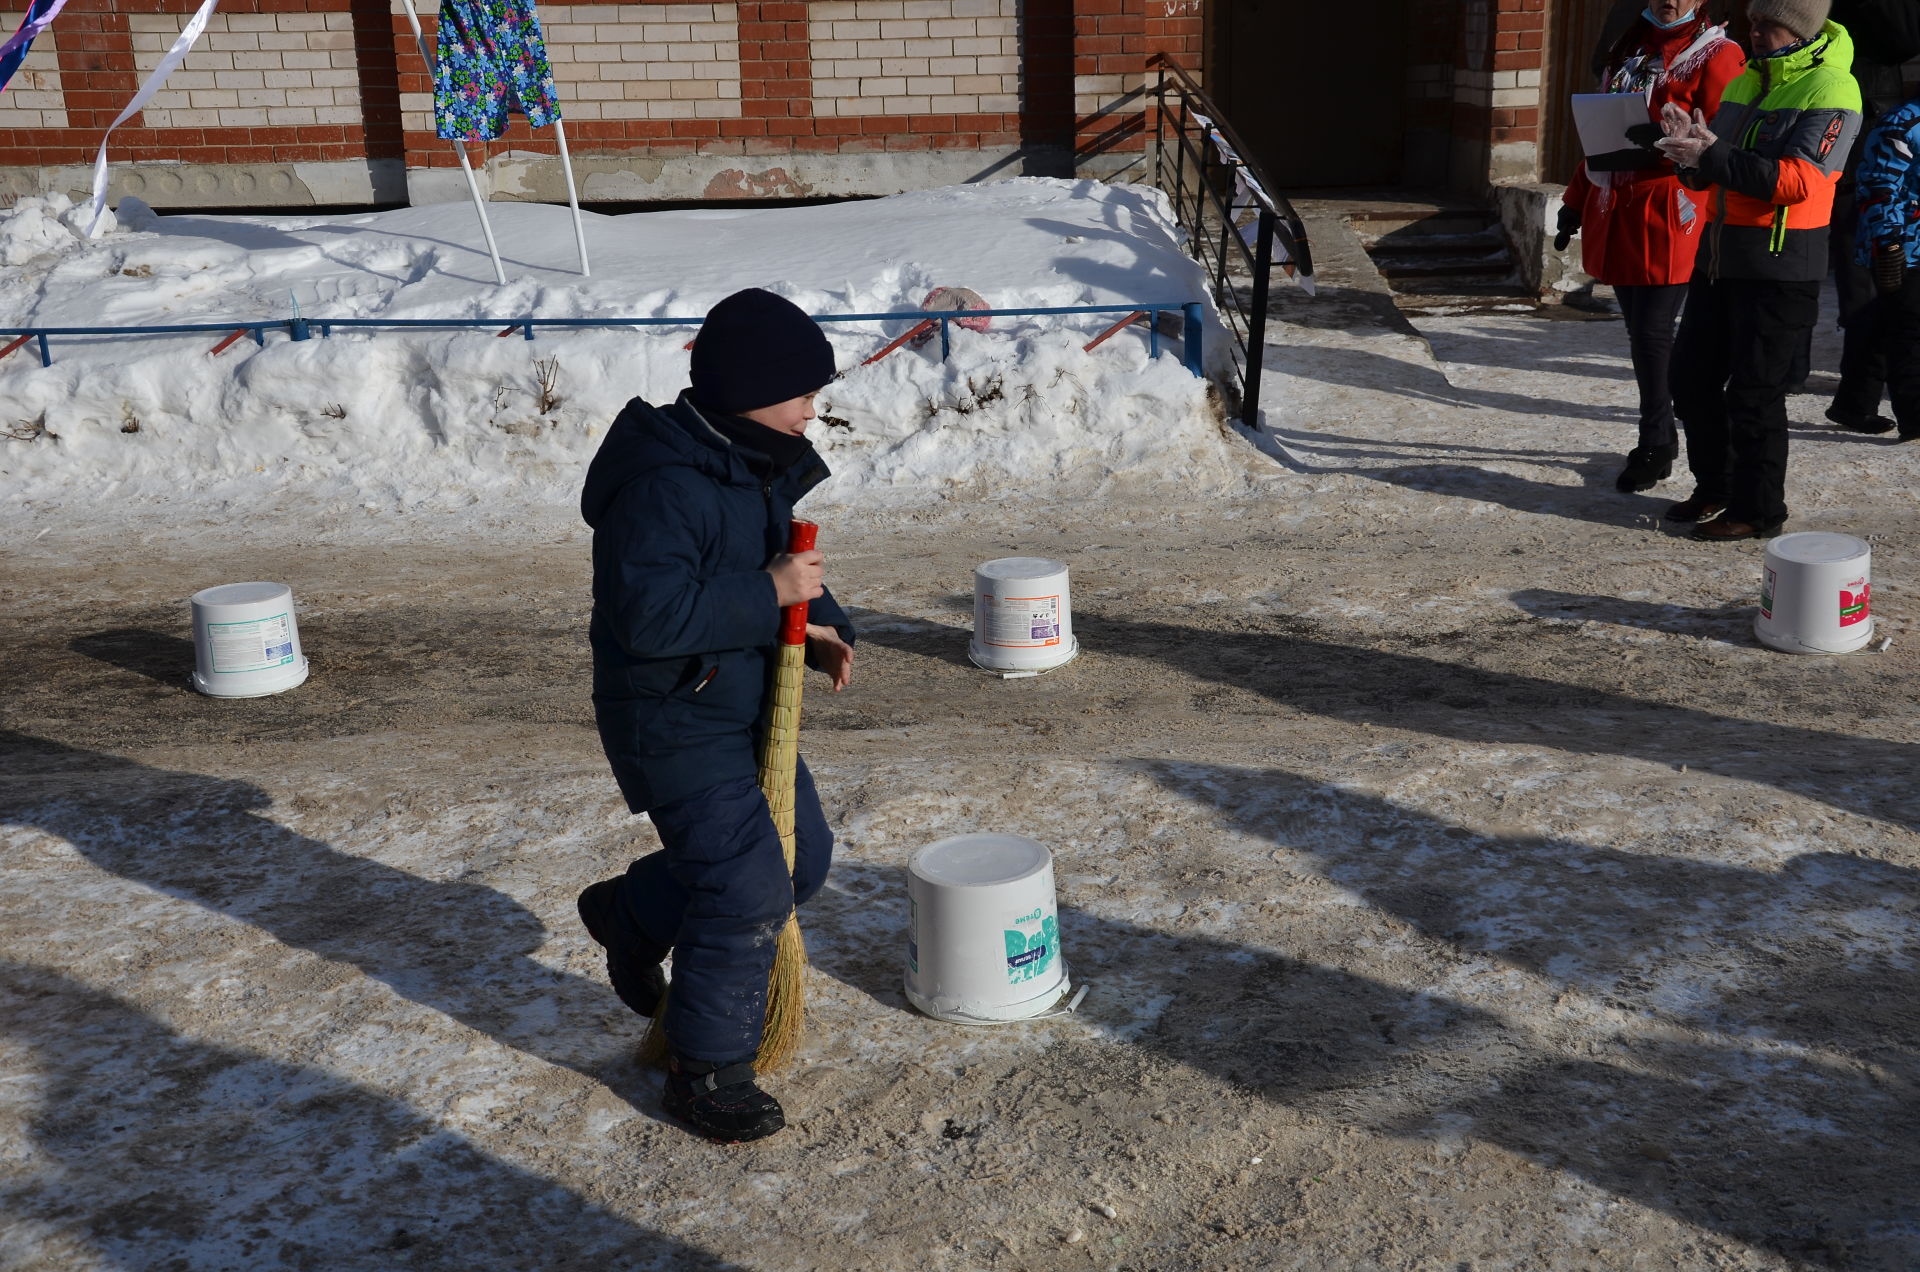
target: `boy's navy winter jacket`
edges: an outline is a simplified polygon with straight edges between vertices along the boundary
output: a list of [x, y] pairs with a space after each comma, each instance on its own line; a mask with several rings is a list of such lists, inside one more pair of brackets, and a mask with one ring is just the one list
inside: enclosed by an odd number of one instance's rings
[[[829, 472], [810, 445], [786, 470], [765, 476], [766, 465], [727, 439], [685, 395], [669, 406], [654, 407], [636, 398], [619, 414], [590, 466], [582, 494], [582, 516], [593, 529], [593, 605], [590, 634], [594, 665], [593, 698], [600, 737], [630, 810], [644, 811], [740, 776], [752, 777], [780, 617], [768, 561], [785, 550], [793, 505]], [[835, 627], [850, 644], [855, 637], [849, 618], [828, 593], [809, 605], [809, 622]]]

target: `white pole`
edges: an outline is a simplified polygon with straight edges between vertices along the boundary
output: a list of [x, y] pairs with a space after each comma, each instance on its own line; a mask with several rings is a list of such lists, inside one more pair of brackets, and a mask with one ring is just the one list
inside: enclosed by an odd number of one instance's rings
[[581, 275], [590, 277], [590, 268], [574, 177], [562, 122], [556, 118], [554, 125], [560, 159], [565, 177]]
[[[469, 188], [498, 284], [505, 285], [507, 281], [483, 199], [463, 145], [458, 139], [452, 139], [451, 143], [458, 157]], [[426, 42], [421, 24], [418, 18], [414, 0], [402, 0], [422, 59], [431, 77], [435, 61]]]

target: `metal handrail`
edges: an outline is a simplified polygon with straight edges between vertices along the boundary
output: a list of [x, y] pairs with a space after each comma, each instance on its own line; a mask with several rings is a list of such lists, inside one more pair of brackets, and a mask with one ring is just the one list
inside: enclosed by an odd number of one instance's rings
[[[52, 365], [49, 336], [123, 336], [221, 332], [229, 337], [212, 351], [218, 353], [239, 336], [251, 334], [257, 345], [264, 345], [267, 331], [285, 331], [293, 342], [310, 339], [315, 328], [323, 339], [329, 337], [333, 328], [500, 328], [501, 337], [521, 331], [527, 341], [534, 340], [536, 327], [561, 328], [682, 326], [698, 328], [704, 320], [698, 317], [620, 317], [564, 318], [526, 315], [517, 317], [404, 319], [398, 318], [329, 318], [307, 317], [191, 324], [61, 327], [0, 327], [0, 337], [17, 337], [0, 349], [0, 359], [31, 340], [36, 340], [43, 367]], [[939, 321], [942, 361], [950, 355], [950, 323], [956, 319], [1118, 313], [1141, 313], [1147, 317], [1150, 358], [1157, 358], [1160, 348], [1159, 313], [1178, 310], [1183, 316], [1183, 362], [1196, 377], [1204, 375], [1202, 304], [1198, 301], [1158, 301], [1100, 305], [810, 315], [819, 323], [903, 320]]]
[[[1195, 171], [1189, 240], [1193, 258], [1210, 268], [1214, 296], [1242, 353], [1240, 420], [1247, 428], [1257, 428], [1266, 316], [1276, 238], [1289, 268], [1309, 290], [1313, 271], [1305, 225], [1287, 200], [1276, 194], [1270, 180], [1219, 110], [1186, 68], [1168, 54], [1157, 57], [1155, 181], [1172, 200], [1177, 220], [1188, 218], [1186, 176], [1189, 162]], [[1237, 189], [1224, 194], [1207, 176], [1210, 167], [1229, 169], [1253, 198], [1258, 217], [1251, 248], [1235, 222]], [[1250, 273], [1253, 287], [1243, 312], [1228, 279], [1230, 242], [1237, 248]], [[1178, 99], [1171, 181], [1167, 171], [1169, 94]], [[1217, 249], [1205, 229], [1208, 204], [1221, 223]]]
[[1166, 77], [1171, 74], [1184, 98], [1201, 106], [1200, 111], [1225, 140], [1233, 153], [1233, 165], [1242, 168], [1250, 179], [1249, 188], [1264, 208], [1276, 217], [1276, 230], [1282, 246], [1302, 275], [1312, 276], [1310, 245], [1304, 223], [1289, 201], [1277, 192], [1277, 187], [1227, 120], [1224, 114], [1186, 68], [1170, 54], [1160, 53], [1154, 59], [1162, 75], [1157, 95], [1164, 97]]

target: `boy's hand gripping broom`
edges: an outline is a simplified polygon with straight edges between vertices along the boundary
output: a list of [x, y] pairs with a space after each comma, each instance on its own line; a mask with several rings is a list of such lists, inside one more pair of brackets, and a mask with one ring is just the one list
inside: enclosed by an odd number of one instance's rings
[[[797, 780], [798, 737], [805, 668], [805, 648], [808, 604], [804, 602], [784, 608], [772, 689], [770, 718], [761, 750], [758, 779], [782, 847], [789, 877], [795, 866], [795, 795]], [[756, 1070], [763, 1073], [781, 1067], [797, 1053], [803, 1035], [806, 955], [796, 913], [791, 912], [776, 939], [775, 959], [770, 976], [762, 1038], [754, 1061]], [[665, 995], [640, 1046], [643, 1060], [661, 1062], [669, 1049], [663, 1026], [666, 1000]], [[818, 524], [797, 519], [791, 521], [788, 552], [795, 554], [815, 549]]]

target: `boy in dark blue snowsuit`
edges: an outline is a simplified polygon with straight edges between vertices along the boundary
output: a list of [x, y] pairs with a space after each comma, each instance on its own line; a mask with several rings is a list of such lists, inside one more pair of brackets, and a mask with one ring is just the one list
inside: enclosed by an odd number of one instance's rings
[[787, 300], [754, 288], [724, 299], [710, 311], [692, 349], [691, 386], [674, 404], [656, 408], [636, 398], [619, 414], [589, 469], [582, 497], [582, 514], [594, 532], [592, 642], [596, 720], [606, 754], [631, 811], [648, 813], [663, 847], [579, 896], [581, 920], [606, 951], [613, 988], [630, 1008], [650, 1017], [666, 984], [660, 964], [671, 949], [675, 976], [664, 1025], [672, 1052], [664, 1100], [668, 1111], [714, 1139], [737, 1142], [769, 1136], [785, 1124], [779, 1103], [758, 1088], [751, 1063], [761, 1035], [776, 935], [792, 910], [818, 892], [829, 866], [833, 841], [804, 760], [797, 773], [796, 860], [790, 875], [757, 776], [757, 757], [782, 606], [808, 603], [808, 662], [844, 688], [851, 672], [853, 629], [821, 581], [821, 553], [785, 553], [792, 506], [829, 473], [804, 434], [815, 392], [834, 376], [832, 351], [818, 325]]

